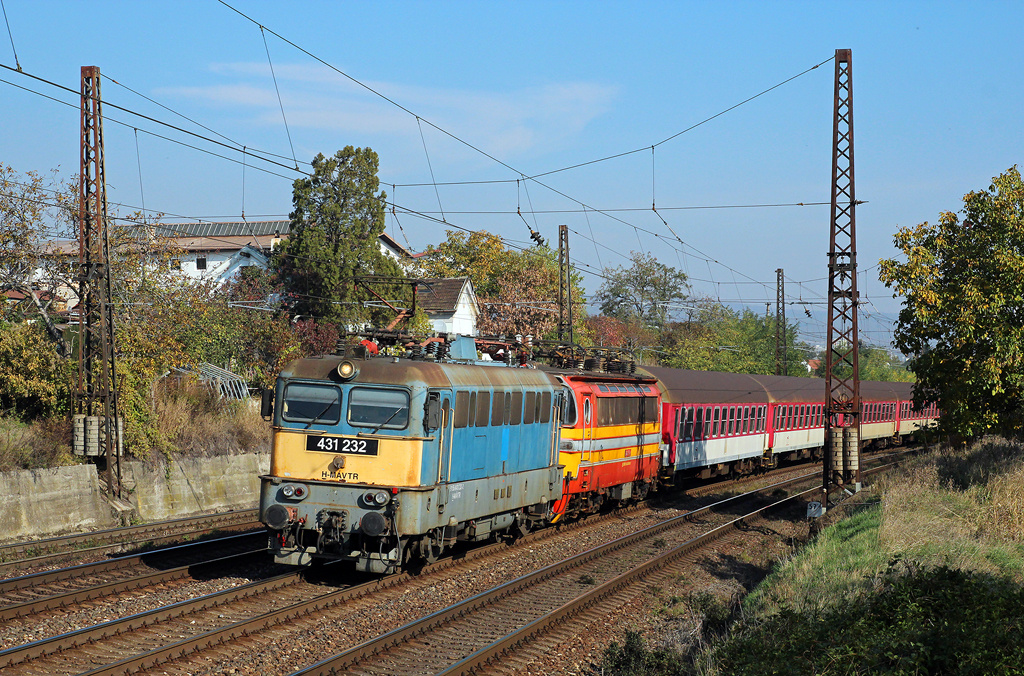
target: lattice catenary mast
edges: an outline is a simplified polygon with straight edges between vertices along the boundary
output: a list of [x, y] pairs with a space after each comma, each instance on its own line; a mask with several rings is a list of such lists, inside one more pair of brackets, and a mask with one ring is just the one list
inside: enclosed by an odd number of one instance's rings
[[105, 181], [99, 67], [87, 66], [81, 68], [81, 123], [79, 213], [79, 333], [78, 350], [79, 368], [76, 398], [76, 412], [83, 416], [87, 430], [95, 422], [100, 448], [98, 454], [106, 460], [105, 479], [109, 495], [121, 498], [121, 427], [119, 422], [114, 355], [114, 335], [106, 210]]
[[823, 505], [827, 504], [828, 487], [834, 482], [854, 482], [858, 489], [860, 485], [860, 439], [859, 428], [861, 417], [860, 384], [859, 380], [856, 255], [854, 155], [852, 69], [852, 52], [848, 49], [838, 49], [835, 55], [835, 71], [830, 245], [828, 269], [829, 286], [826, 367], [826, 456], [823, 465]]

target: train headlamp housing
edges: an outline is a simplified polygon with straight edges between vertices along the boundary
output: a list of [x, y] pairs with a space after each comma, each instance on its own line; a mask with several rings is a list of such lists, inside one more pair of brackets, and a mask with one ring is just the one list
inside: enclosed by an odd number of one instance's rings
[[289, 483], [282, 486], [280, 490], [280, 493], [282, 497], [293, 500], [302, 500], [306, 498], [308, 494], [308, 490], [306, 486], [299, 484], [293, 484]]
[[386, 505], [390, 502], [391, 496], [385, 491], [367, 491], [363, 497], [364, 501], [368, 506], [375, 507], [382, 507]]
[[341, 362], [336, 369], [337, 374], [342, 380], [347, 381], [354, 379], [358, 373], [358, 368], [354, 362], [346, 359]]

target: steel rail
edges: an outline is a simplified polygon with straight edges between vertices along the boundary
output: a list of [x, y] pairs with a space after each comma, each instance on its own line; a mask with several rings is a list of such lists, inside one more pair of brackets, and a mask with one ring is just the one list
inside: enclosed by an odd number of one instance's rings
[[[95, 676], [117, 674], [129, 674], [180, 658], [186, 658], [201, 650], [223, 644], [282, 623], [288, 620], [324, 611], [351, 599], [355, 599], [380, 590], [403, 584], [417, 578], [407, 572], [333, 592], [246, 620], [235, 623], [85, 672], [83, 676]], [[202, 604], [202, 608], [214, 607], [230, 601], [226, 599], [210, 604], [206, 599], [253, 587], [258, 583], [192, 600], [125, 619], [132, 621], [111, 632], [120, 621], [114, 621], [51, 639], [65, 639], [75, 634], [78, 642], [54, 648], [60, 650], [90, 642], [183, 615], [183, 611], [173, 612], [188, 605]], [[506, 548], [505, 544], [497, 544], [479, 548], [425, 567], [419, 572], [440, 570], [459, 565], [462, 560], [471, 560], [490, 555], [493, 551]], [[738, 494], [685, 513], [642, 532], [655, 532], [669, 528], [668, 524], [677, 522], [726, 503], [746, 497]], [[30, 659], [28, 651], [48, 641], [38, 642], [0, 653], [0, 666], [17, 663], [13, 656], [21, 655], [18, 661]], [[773, 490], [817, 476], [815, 472], [757, 489], [754, 493]], [[558, 529], [547, 529], [521, 539], [516, 543], [525, 543], [557, 535]], [[298, 573], [277, 577], [274, 581], [290, 577], [293, 583], [298, 578]], [[595, 522], [593, 518], [566, 526], [573, 527]], [[46, 650], [35, 655], [51, 654], [53, 650]], [[236, 597], [252, 596], [247, 592]], [[290, 583], [277, 584], [281, 588]]]
[[140, 628], [147, 627], [183, 616], [295, 584], [301, 580], [300, 572], [292, 572], [233, 588], [118, 619], [8, 649], [0, 652], [0, 669], [55, 653], [123, 634]]
[[265, 541], [266, 533], [258, 532], [227, 536], [223, 538], [190, 543], [149, 551], [143, 554], [134, 554], [101, 561], [80, 564], [73, 566], [0, 580], [0, 594], [5, 594], [25, 589], [93, 574], [110, 572], [146, 564], [147, 560], [176, 555], [192, 550], [199, 550], [213, 546], [222, 546], [236, 541], [243, 545], [247, 540]]
[[[406, 571], [374, 581], [329, 593], [311, 600], [300, 602], [250, 619], [244, 620], [216, 629], [85, 672], [80, 676], [110, 676], [136, 673], [141, 670], [150, 669], [174, 659], [186, 658], [196, 653], [254, 633], [263, 631], [287, 621], [327, 610], [350, 600], [416, 580], [417, 576]], [[424, 567], [420, 572], [442, 570], [459, 565], [462, 561], [482, 558], [500, 550], [509, 548], [504, 543], [476, 548]], [[555, 536], [560, 532], [553, 528], [533, 533], [517, 541], [516, 546]], [[562, 526], [572, 528], [595, 523], [595, 519], [589, 519]], [[709, 505], [675, 518], [691, 516], [714, 506]], [[735, 496], [713, 504], [717, 505], [740, 498]], [[615, 518], [616, 514], [610, 514], [606, 518]]]
[[[159, 544], [221, 529], [257, 528], [263, 526], [256, 518], [256, 509], [153, 523], [145, 525], [99, 531], [37, 541], [27, 541], [6, 545], [0, 545], [0, 575], [7, 575], [10, 571], [33, 566], [45, 565], [72, 556], [104, 553], [143, 543]], [[58, 545], [63, 545], [63, 549], [27, 558], [9, 558], [24, 553], [54, 548]], [[88, 547], [80, 546], [97, 540], [105, 543]], [[234, 515], [225, 518], [226, 514]]]
[[[820, 492], [820, 487], [813, 487], [782, 499], [746, 514], [688, 541], [645, 563], [635, 569], [619, 575], [588, 592], [482, 648], [464, 659], [437, 673], [436, 676], [450, 676], [485, 673], [492, 664], [496, 664], [523, 645], [551, 632], [554, 628], [654, 573], [672, 564], [713, 541], [725, 536], [731, 530], [738, 529], [754, 517], [760, 516], [789, 502], [794, 502], [807, 495]], [[864, 470], [864, 474], [870, 475], [892, 467], [897, 463], [890, 463]]]
[[197, 571], [218, 564], [229, 564], [266, 552], [266, 546], [260, 548], [185, 565], [161, 571], [156, 571], [82, 589], [65, 592], [6, 606], [0, 607], [0, 621], [19, 618], [57, 608], [66, 608], [72, 605], [129, 591], [140, 589], [167, 582], [192, 578]]

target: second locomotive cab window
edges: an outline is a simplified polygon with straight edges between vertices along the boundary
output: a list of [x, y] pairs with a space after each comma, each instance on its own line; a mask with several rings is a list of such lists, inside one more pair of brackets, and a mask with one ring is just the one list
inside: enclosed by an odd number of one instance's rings
[[285, 420], [301, 422], [315, 422], [325, 424], [336, 424], [340, 421], [341, 403], [341, 391], [336, 387], [329, 385], [323, 385], [293, 382], [286, 385], [283, 394], [282, 416]]
[[376, 428], [403, 429], [408, 426], [410, 397], [409, 393], [403, 390], [378, 388], [357, 387], [352, 389], [349, 396], [348, 417], [349, 423], [356, 426], [364, 426]]

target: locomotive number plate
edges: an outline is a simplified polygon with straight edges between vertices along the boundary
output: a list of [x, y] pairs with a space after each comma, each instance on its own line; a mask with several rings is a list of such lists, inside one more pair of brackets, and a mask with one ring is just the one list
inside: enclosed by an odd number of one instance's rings
[[378, 456], [378, 439], [373, 439], [332, 437], [315, 435], [307, 435], [306, 440], [306, 450], [311, 451], [348, 454], [367, 455]]

